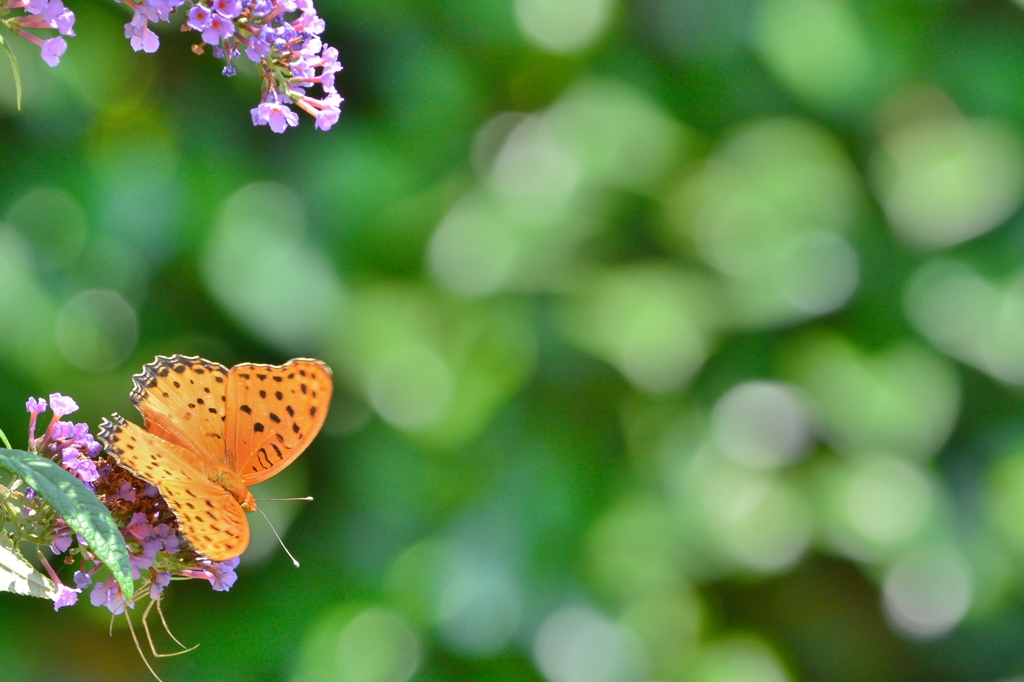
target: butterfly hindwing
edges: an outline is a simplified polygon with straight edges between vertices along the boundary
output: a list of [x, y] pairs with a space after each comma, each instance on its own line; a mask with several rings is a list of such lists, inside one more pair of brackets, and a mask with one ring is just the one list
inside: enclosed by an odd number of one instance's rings
[[332, 392], [331, 369], [318, 360], [294, 359], [281, 366], [250, 364], [235, 365], [228, 374], [227, 417], [225, 424], [226, 449], [236, 457], [236, 469], [247, 486], [270, 478], [297, 458], [315, 437], [324, 423]]
[[214, 561], [221, 561], [240, 555], [249, 543], [249, 529], [245, 513], [232, 495], [209, 480], [210, 467], [222, 466], [215, 462], [204, 461], [203, 455], [197, 454], [155, 435], [133, 423], [115, 415], [113, 420], [102, 420], [98, 436], [107, 451], [135, 475], [156, 486], [168, 502], [176, 516], [182, 533], [198, 553]]
[[165, 440], [195, 452], [207, 454], [221, 464], [234, 464], [226, 460], [224, 438], [226, 392], [228, 371], [224, 366], [196, 357], [174, 355], [169, 357], [159, 356], [151, 363], [144, 365], [142, 372], [133, 376], [134, 388], [130, 397], [143, 416], [147, 431]]
[[198, 553], [213, 561], [223, 561], [241, 555], [249, 544], [250, 530], [245, 513], [234, 498], [222, 488], [214, 485], [195, 485], [194, 481], [167, 480], [159, 487], [176, 514], [181, 531]]

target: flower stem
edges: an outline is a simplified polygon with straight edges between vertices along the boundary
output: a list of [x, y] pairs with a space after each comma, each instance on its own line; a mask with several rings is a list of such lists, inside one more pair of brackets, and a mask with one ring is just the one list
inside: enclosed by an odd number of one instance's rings
[[11, 446], [9, 441], [6, 436], [2, 430], [0, 430], [0, 439], [4, 444], [7, 450], [8, 449], [12, 449], [12, 446]]

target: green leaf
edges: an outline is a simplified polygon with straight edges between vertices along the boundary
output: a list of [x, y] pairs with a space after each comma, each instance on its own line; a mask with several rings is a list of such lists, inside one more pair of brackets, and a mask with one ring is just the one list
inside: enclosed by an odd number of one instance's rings
[[49, 578], [36, 571], [34, 567], [23, 558], [5, 533], [0, 533], [0, 590], [28, 596], [34, 596], [54, 600], [57, 594], [56, 586]]
[[20, 112], [22, 103], [22, 86], [19, 69], [17, 63], [16, 58], [8, 43], [5, 40], [1, 34], [0, 37], [0, 43], [6, 51], [12, 66], [16, 89], [17, 108]]
[[71, 474], [53, 462], [41, 456], [20, 450], [0, 450], [0, 467], [20, 477], [54, 508], [73, 530], [84, 538], [90, 549], [111, 571], [121, 587], [126, 600], [131, 600], [134, 590], [127, 549], [122, 535], [109, 511], [90, 489]]

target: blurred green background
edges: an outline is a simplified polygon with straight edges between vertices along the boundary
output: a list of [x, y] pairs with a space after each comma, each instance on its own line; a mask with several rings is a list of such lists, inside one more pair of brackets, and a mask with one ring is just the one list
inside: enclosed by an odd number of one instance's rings
[[[191, 36], [164, 25], [156, 55], [134, 54], [122, 36], [127, 8], [100, 0], [72, 0], [77, 33], [59, 67], [49, 70], [25, 41], [14, 41], [25, 81], [25, 110], [15, 112], [12, 76], [0, 67], [0, 425], [23, 447], [26, 397], [57, 391], [76, 397], [90, 425], [114, 410], [139, 420], [128, 400], [130, 377], [157, 354], [196, 354], [227, 364], [314, 355], [334, 367], [337, 394], [324, 431], [308, 453], [256, 495], [313, 494], [316, 502], [264, 504], [304, 566], [294, 570], [258, 516], [236, 588], [223, 595], [196, 581], [172, 585], [164, 606], [175, 634], [198, 651], [156, 664], [167, 681], [383, 682], [470, 680], [572, 682], [1007, 681], [1024, 674], [1024, 104], [1024, 9], [1007, 0], [319, 0], [329, 42], [341, 50], [346, 113], [331, 133], [316, 133], [309, 118], [282, 137], [250, 124], [260, 85], [251, 69], [225, 80], [215, 59], [190, 53]], [[47, 602], [0, 594], [0, 677], [4, 680], [147, 680], [122, 620], [108, 638], [109, 614], [87, 602], [55, 615]]]

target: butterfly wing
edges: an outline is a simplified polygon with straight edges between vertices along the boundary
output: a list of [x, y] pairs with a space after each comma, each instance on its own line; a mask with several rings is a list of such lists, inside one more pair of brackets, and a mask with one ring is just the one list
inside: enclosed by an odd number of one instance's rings
[[174, 355], [169, 357], [157, 356], [154, 362], [144, 365], [142, 372], [133, 376], [134, 388], [129, 396], [144, 417], [146, 430], [159, 438], [195, 452], [207, 454], [219, 463], [234, 466], [225, 457], [224, 432], [226, 391], [228, 372], [225, 366], [196, 357]]
[[250, 364], [237, 365], [230, 370], [228, 378], [225, 431], [226, 445], [229, 460], [234, 456], [237, 470], [246, 486], [266, 480], [287, 466], [303, 452], [322, 427], [329, 405], [333, 387], [330, 368], [319, 360], [295, 359], [281, 366]]
[[214, 561], [223, 561], [240, 555], [249, 544], [249, 528], [245, 513], [231, 494], [209, 481], [200, 456], [155, 435], [115, 414], [112, 420], [103, 419], [97, 436], [108, 452], [136, 476], [156, 486], [168, 502], [177, 517], [181, 532], [198, 553]]

